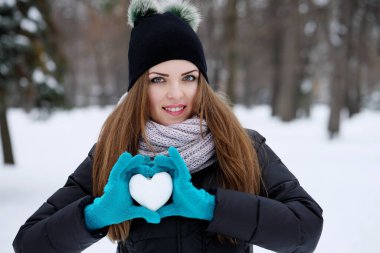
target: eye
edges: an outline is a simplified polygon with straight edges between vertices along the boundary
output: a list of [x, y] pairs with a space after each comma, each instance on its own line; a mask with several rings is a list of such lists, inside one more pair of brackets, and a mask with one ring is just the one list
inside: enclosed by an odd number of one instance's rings
[[150, 82], [153, 83], [160, 83], [164, 82], [164, 78], [160, 77], [155, 77], [151, 79]]
[[186, 75], [183, 79], [183, 80], [188, 81], [194, 81], [198, 78], [196, 76], [192, 75]]

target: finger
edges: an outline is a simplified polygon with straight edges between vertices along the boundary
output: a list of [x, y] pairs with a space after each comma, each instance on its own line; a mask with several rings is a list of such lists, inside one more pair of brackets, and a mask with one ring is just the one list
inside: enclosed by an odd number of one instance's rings
[[169, 169], [169, 168], [156, 165], [153, 165], [155, 166], [149, 168], [149, 170], [148, 170], [146, 175], [143, 175], [147, 177], [152, 177], [156, 174], [162, 172], [169, 172], [169, 174], [171, 169]]
[[172, 168], [175, 166], [172, 160], [167, 156], [161, 155], [157, 155], [154, 159], [154, 164], [158, 165], [163, 167]]
[[171, 146], [168, 148], [168, 150], [169, 156], [173, 158], [176, 157], [181, 157], [179, 152], [175, 147]]
[[148, 157], [144, 156], [140, 154], [135, 155], [133, 158], [132, 158], [130, 162], [130, 166], [128, 167], [134, 168], [132, 167], [137, 166], [145, 164], [148, 162]]
[[125, 170], [126, 174], [130, 176], [130, 175], [139, 173], [140, 167], [148, 165], [148, 164], [150, 161], [150, 159], [142, 155], [138, 154], [131, 159], [128, 165]]
[[170, 158], [166, 156], [162, 155], [157, 155], [154, 159], [153, 163], [158, 167], [156, 168], [169, 173], [173, 176], [171, 177], [175, 177], [175, 174], [179, 174], [178, 173], [178, 172], [176, 173], [177, 169], [176, 166]]
[[171, 146], [168, 150], [170, 157], [172, 160], [172, 161], [178, 169], [179, 173], [179, 176], [184, 178], [185, 179], [190, 179], [191, 177], [190, 173], [185, 162], [181, 156], [177, 149]]
[[125, 152], [121, 154], [111, 170], [111, 172], [109, 178], [112, 179], [110, 180], [119, 178], [123, 171], [125, 167], [127, 167], [132, 157], [131, 153]]
[[141, 166], [140, 166], [132, 170], [133, 174], [141, 174], [145, 177], [150, 177], [154, 174], [151, 169], [151, 166], [147, 165], [143, 165]]
[[166, 205], [157, 210], [157, 212], [161, 218], [163, 218], [171, 216], [177, 216], [178, 214], [176, 206], [173, 202], [172, 204]]
[[171, 146], [170, 148], [169, 146], [168, 152], [170, 156], [170, 158], [173, 162], [175, 165], [183, 167], [187, 167], [185, 162], [181, 156], [177, 149]]
[[146, 208], [141, 206], [137, 206], [136, 208], [135, 206], [135, 210], [139, 217], [140, 218], [144, 218], [148, 223], [152, 223], [157, 224], [159, 223], [161, 219], [159, 214], [156, 212], [150, 210]]

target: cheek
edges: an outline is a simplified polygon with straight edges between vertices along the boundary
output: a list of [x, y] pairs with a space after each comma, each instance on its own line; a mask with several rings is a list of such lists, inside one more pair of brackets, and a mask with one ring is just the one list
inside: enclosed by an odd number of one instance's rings
[[190, 101], [194, 102], [195, 97], [197, 93], [197, 88], [198, 88], [196, 85], [195, 87], [191, 87], [193, 88], [189, 90], [188, 93], [189, 94], [188, 97], [192, 100]]
[[151, 114], [154, 114], [155, 107], [157, 106], [156, 96], [155, 98], [154, 93], [155, 92], [150, 89], [148, 89], [148, 115], [151, 116], [153, 115]]
[[162, 106], [164, 102], [165, 98], [165, 90], [161, 88], [163, 87], [157, 86], [150, 86], [148, 90], [148, 99], [149, 107], [148, 115], [154, 120], [158, 122], [161, 114], [162, 114]]
[[148, 90], [148, 97], [149, 107], [151, 108], [155, 108], [153, 107], [157, 104], [158, 100], [158, 95], [157, 91], [154, 90], [156, 89], [150, 88]]

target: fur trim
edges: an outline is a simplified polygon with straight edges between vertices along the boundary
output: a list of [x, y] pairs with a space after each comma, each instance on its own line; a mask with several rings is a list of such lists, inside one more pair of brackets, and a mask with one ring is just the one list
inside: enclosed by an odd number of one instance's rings
[[135, 25], [136, 21], [142, 17], [152, 15], [159, 12], [156, 4], [154, 0], [132, 0], [128, 9], [128, 24], [133, 28]]
[[163, 7], [162, 12], [170, 12], [176, 15], [190, 25], [194, 31], [196, 31], [201, 21], [201, 16], [197, 8], [189, 3], [188, 1], [186, 1], [179, 3], [171, 2], [167, 4], [167, 5]]

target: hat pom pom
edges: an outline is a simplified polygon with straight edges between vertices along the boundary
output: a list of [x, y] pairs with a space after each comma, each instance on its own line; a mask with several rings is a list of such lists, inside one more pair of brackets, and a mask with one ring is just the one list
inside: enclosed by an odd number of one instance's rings
[[169, 12], [174, 14], [186, 22], [190, 25], [194, 31], [196, 31], [201, 21], [201, 16], [197, 8], [185, 1], [186, 2], [178, 3], [173, 3], [175, 2], [170, 3], [163, 8], [163, 12]]
[[132, 28], [136, 25], [137, 25], [138, 20], [143, 17], [152, 15], [158, 13], [158, 9], [154, 1], [152, 0], [132, 0], [129, 7], [128, 12], [128, 23]]

